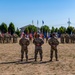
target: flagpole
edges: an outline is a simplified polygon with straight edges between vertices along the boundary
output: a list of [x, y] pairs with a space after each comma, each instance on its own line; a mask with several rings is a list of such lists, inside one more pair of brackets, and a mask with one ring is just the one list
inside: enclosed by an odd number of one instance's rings
[[38, 32], [38, 19], [37, 21], [37, 34]]
[[42, 24], [42, 34], [43, 32], [43, 22]]
[[44, 21], [42, 19], [42, 32], [43, 34], [43, 29]]

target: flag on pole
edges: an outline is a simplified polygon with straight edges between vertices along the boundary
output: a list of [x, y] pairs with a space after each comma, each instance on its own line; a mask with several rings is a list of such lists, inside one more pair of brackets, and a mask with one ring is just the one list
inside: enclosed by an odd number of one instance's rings
[[37, 33], [38, 31], [38, 27], [39, 21], [37, 19]]
[[44, 24], [44, 21], [42, 19], [42, 24]]

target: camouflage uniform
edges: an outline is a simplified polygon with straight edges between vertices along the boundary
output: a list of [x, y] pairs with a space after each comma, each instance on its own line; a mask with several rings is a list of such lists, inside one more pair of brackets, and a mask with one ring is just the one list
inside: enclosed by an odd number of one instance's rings
[[66, 33], [65, 36], [65, 42], [68, 43], [69, 43], [69, 38], [70, 38], [69, 34]]
[[2, 43], [3, 38], [1, 34], [0, 35], [0, 43]]
[[65, 37], [64, 34], [61, 34], [61, 35], [60, 39], [61, 43], [65, 43], [64, 42]]
[[37, 36], [33, 41], [33, 42], [35, 45], [35, 61], [37, 61], [37, 55], [39, 51], [40, 57], [40, 61], [42, 61], [42, 47], [41, 47], [44, 43], [43, 39], [39, 38], [39, 34], [37, 34], [38, 38]]
[[74, 43], [75, 41], [75, 34], [72, 34], [70, 35], [71, 43]]
[[24, 55], [24, 51], [25, 53], [26, 61], [28, 61], [28, 50], [27, 46], [30, 44], [29, 40], [24, 37], [20, 39], [19, 43], [21, 46], [21, 61], [23, 61]]
[[53, 51], [55, 51], [55, 55], [56, 61], [58, 61], [57, 50], [57, 46], [59, 43], [59, 41], [55, 38], [53, 34], [52, 33], [52, 37], [48, 40], [48, 42], [51, 47], [51, 52], [50, 56], [51, 60], [49, 61], [52, 61], [53, 55]]
[[74, 43], [74, 39], [73, 41], [74, 37], [72, 33], [70, 36], [70, 42], [73, 43]]
[[75, 43], [75, 34], [72, 34], [72, 43]]
[[10, 35], [7, 33], [5, 33], [4, 36], [4, 44], [5, 42], [8, 43], [10, 42]]
[[18, 39], [18, 35], [17, 34], [13, 34], [13, 43], [17, 43], [18, 42], [17, 37]]

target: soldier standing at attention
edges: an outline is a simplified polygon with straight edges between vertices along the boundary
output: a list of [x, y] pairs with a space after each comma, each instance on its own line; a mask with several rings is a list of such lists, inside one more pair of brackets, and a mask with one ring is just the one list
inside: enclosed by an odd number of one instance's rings
[[64, 43], [65, 37], [64, 33], [63, 35], [62, 33], [60, 39], [61, 43]]
[[41, 36], [38, 34], [36, 34], [35, 37], [34, 41], [33, 39], [33, 43], [35, 46], [35, 61], [37, 61], [37, 55], [39, 51], [40, 57], [40, 61], [42, 61], [42, 47], [41, 47], [44, 43], [43, 39], [39, 37]]
[[59, 45], [59, 41], [55, 38], [55, 33], [53, 33], [51, 37], [48, 41], [48, 42], [51, 47], [51, 50], [50, 59], [51, 57], [50, 61], [52, 61], [53, 55], [53, 51], [55, 51], [55, 55], [56, 61], [58, 61], [57, 50], [57, 45]]
[[23, 36], [20, 40], [19, 43], [21, 46], [21, 61], [23, 61], [24, 55], [24, 51], [25, 53], [26, 61], [28, 61], [28, 48], [27, 47], [30, 43], [28, 39], [27, 40], [24, 33]]

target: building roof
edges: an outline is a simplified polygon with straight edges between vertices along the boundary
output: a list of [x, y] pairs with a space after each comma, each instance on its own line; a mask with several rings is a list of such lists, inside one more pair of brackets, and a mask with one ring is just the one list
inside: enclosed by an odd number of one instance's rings
[[33, 26], [30, 24], [25, 26], [24, 26], [19, 29], [22, 29], [28, 27], [29, 26]]
[[[23, 29], [24, 27], [24, 29], [29, 26], [33, 26], [31, 24], [24, 26], [19, 29]], [[38, 27], [37, 27], [38, 29], [40, 28]]]

